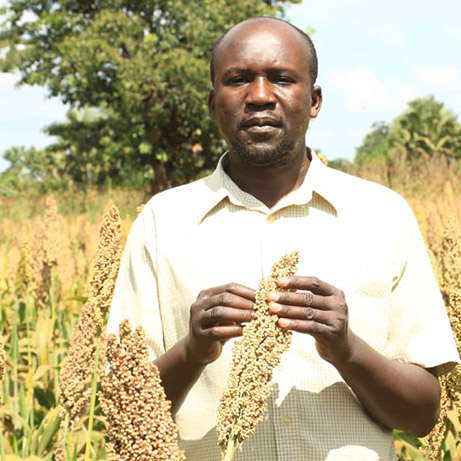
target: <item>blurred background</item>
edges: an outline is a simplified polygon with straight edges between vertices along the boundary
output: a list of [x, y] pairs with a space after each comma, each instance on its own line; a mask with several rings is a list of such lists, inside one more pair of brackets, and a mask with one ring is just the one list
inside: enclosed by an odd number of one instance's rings
[[[208, 114], [209, 62], [211, 46], [229, 27], [250, 16], [267, 15], [285, 18], [312, 36], [319, 56], [319, 85], [323, 87], [324, 103], [319, 117], [311, 122], [306, 141], [332, 167], [380, 183], [401, 193], [412, 207], [420, 226], [458, 345], [461, 351], [461, 68], [461, 2], [454, 0], [348, 0], [0, 0], [0, 404], [0, 459], [31, 459], [106, 459], [108, 424], [95, 395], [100, 387], [95, 344], [105, 344], [98, 331], [85, 346], [88, 360], [71, 351], [83, 307], [90, 296], [94, 262], [97, 255], [115, 260], [140, 207], [156, 192], [200, 178], [212, 171], [225, 147]], [[394, 432], [399, 460], [461, 460], [461, 427], [458, 408], [461, 400], [461, 375], [458, 367], [442, 378], [442, 412], [436, 427], [426, 439], [418, 439], [398, 430]], [[80, 356], [79, 371], [67, 391], [63, 390], [62, 370]], [[118, 241], [98, 253], [98, 234], [105, 243], [104, 229]]]
[[[252, 2], [241, 10], [216, 1], [212, 7], [205, 2], [188, 3], [188, 18], [175, 12], [164, 24], [147, 29], [143, 14], [121, 17], [125, 2], [96, 2], [94, 8], [87, 2], [44, 14], [34, 2], [16, 1], [13, 9], [3, 11], [3, 24], [0, 36], [0, 155], [0, 192], [10, 193], [26, 183], [40, 181], [40, 188], [98, 185], [144, 185], [154, 191], [190, 180], [210, 170], [223, 147], [207, 115], [206, 97], [209, 86], [207, 65], [209, 49], [217, 36], [235, 21], [248, 16], [248, 11], [281, 15], [312, 35], [319, 57], [319, 83], [324, 89], [324, 103], [320, 116], [312, 122], [306, 143], [332, 160], [341, 159], [341, 165], [357, 158], [376, 154], [376, 138], [396, 131], [394, 120], [409, 110], [429, 111], [424, 122], [434, 145], [448, 133], [459, 138], [459, 116], [461, 109], [461, 60], [456, 52], [461, 46], [461, 3], [452, 0], [430, 1], [392, 0], [370, 3], [365, 0], [339, 1], [297, 0]], [[451, 128], [436, 135], [427, 118], [452, 115]], [[458, 140], [438, 146], [453, 151], [453, 157], [460, 157], [460, 144]], [[139, 11], [159, 2], [139, 2]], [[7, 0], [0, 0], [0, 7], [9, 8]], [[66, 24], [66, 13], [73, 22]]]

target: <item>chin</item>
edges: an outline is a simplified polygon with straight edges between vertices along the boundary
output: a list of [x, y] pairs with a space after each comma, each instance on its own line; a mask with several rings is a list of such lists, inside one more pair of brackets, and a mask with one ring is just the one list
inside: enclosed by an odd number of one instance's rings
[[275, 146], [268, 146], [248, 145], [239, 140], [231, 144], [232, 149], [243, 162], [246, 163], [259, 166], [269, 166], [278, 164], [287, 158], [294, 148], [294, 143], [290, 143], [284, 140]]

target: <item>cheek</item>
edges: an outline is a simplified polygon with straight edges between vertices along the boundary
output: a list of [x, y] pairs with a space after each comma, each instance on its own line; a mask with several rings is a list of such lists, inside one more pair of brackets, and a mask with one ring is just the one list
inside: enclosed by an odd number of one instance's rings
[[298, 133], [306, 131], [309, 122], [310, 116], [310, 105], [306, 104], [302, 104], [302, 102], [298, 100], [294, 100], [292, 105], [290, 107], [291, 121], [292, 129]]
[[310, 96], [303, 92], [295, 92], [288, 95], [285, 95], [283, 104], [285, 105], [287, 111], [295, 116], [299, 115], [301, 117], [306, 114], [309, 115], [311, 107], [311, 101]]
[[234, 129], [241, 117], [240, 108], [238, 101], [228, 99], [224, 100], [222, 99], [216, 101], [215, 107], [216, 115], [216, 120], [220, 128], [226, 130], [228, 126]]

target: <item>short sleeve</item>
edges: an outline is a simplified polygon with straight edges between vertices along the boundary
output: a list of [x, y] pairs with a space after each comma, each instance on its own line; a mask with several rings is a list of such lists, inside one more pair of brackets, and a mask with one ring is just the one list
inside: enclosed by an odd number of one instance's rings
[[396, 281], [390, 299], [390, 316], [389, 331], [386, 349], [386, 356], [397, 361], [417, 364], [425, 368], [437, 367], [439, 375], [448, 371], [459, 361], [459, 357], [443, 300], [433, 272], [429, 257], [415, 217], [409, 208], [401, 221], [405, 226], [403, 244], [400, 248], [405, 255], [399, 276]]
[[129, 234], [122, 258], [116, 284], [107, 327], [108, 333], [118, 334], [119, 325], [122, 320], [128, 319], [133, 327], [141, 325], [145, 330], [150, 353], [152, 358], [157, 357], [164, 352], [164, 345], [159, 308], [156, 271], [155, 267], [156, 253], [155, 230], [155, 221], [152, 210], [146, 207], [134, 222]]

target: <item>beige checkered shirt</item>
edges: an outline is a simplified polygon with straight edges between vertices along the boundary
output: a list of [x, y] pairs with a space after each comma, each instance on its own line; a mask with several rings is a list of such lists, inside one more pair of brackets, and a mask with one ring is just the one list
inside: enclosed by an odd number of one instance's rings
[[[202, 180], [161, 193], [151, 199], [133, 225], [122, 261], [109, 322], [109, 331], [116, 333], [119, 321], [127, 317], [134, 325], [144, 325], [153, 357], [162, 354], [188, 333], [190, 306], [201, 290], [233, 281], [256, 289], [261, 277], [269, 274], [273, 263], [284, 254], [297, 249], [300, 255], [298, 274], [315, 276], [343, 290], [349, 307], [351, 329], [386, 357], [399, 361], [415, 363], [424, 367], [445, 366], [458, 358], [446, 313], [414, 215], [400, 196], [384, 187], [342, 173], [324, 166], [314, 154], [304, 184], [271, 209], [239, 188], [225, 173], [222, 158], [215, 172]], [[235, 459], [257, 461], [337, 460], [395, 460], [392, 433], [370, 419], [363, 410], [357, 398], [333, 366], [318, 357], [312, 336], [294, 332], [291, 349], [283, 356], [282, 363], [274, 374], [275, 389], [270, 399], [264, 421], [242, 446]], [[216, 461], [221, 460], [215, 430], [217, 407], [228, 377], [232, 341], [228, 341], [221, 357], [207, 367], [189, 394], [176, 418], [187, 460]]]

